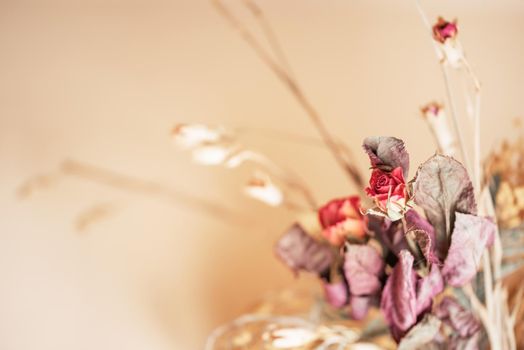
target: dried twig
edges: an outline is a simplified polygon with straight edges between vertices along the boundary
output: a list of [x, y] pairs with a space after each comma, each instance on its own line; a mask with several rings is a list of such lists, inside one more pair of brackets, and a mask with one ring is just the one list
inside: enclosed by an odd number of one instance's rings
[[[252, 48], [257, 55], [271, 70], [289, 90], [307, 114], [309, 118], [319, 133], [323, 141], [329, 149], [337, 162], [345, 171], [355, 185], [359, 189], [363, 188], [364, 184], [358, 171], [354, 165], [347, 162], [340, 150], [339, 145], [328, 130], [316, 108], [311, 103], [304, 93], [302, 88], [294, 78], [288, 74], [287, 70], [275, 61], [267, 51], [262, 46], [257, 39], [247, 28], [242, 22], [238, 20], [224, 3], [220, 0], [211, 0], [217, 10], [240, 35], [243, 40]], [[260, 8], [256, 7], [257, 16], [263, 16]]]
[[203, 198], [199, 198], [193, 195], [189, 195], [160, 183], [148, 180], [144, 180], [100, 167], [74, 160], [65, 160], [60, 167], [61, 172], [67, 175], [74, 176], [118, 189], [147, 195], [151, 195], [167, 199], [172, 202], [196, 209], [205, 212], [210, 215], [237, 225], [247, 225], [251, 224], [250, 220], [245, 219], [243, 215], [237, 213], [226, 207]]

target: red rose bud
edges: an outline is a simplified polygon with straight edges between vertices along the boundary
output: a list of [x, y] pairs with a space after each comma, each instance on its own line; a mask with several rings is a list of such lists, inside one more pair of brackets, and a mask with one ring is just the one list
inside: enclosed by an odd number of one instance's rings
[[452, 22], [448, 22], [441, 17], [439, 17], [436, 24], [433, 27], [433, 36], [435, 40], [443, 44], [449, 39], [454, 39], [458, 33], [458, 29], [456, 20]]
[[351, 196], [346, 198], [332, 200], [319, 209], [318, 215], [320, 223], [323, 229], [322, 234], [331, 244], [339, 246], [344, 243], [347, 237], [363, 238], [366, 232], [367, 218], [360, 212], [360, 198], [357, 196]]
[[376, 168], [372, 172], [369, 185], [365, 190], [368, 195], [375, 200], [375, 203], [380, 211], [382, 212], [392, 220], [395, 221], [401, 218], [406, 210], [405, 210], [407, 202], [406, 184], [404, 178], [402, 167], [398, 167], [389, 172]]

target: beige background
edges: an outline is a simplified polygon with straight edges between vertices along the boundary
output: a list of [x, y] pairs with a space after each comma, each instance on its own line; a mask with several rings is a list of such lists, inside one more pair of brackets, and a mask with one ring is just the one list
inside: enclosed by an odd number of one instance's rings
[[[272, 244], [293, 218], [290, 212], [271, 209], [243, 197], [238, 190], [250, 169], [232, 172], [195, 166], [170, 144], [169, 131], [176, 122], [202, 122], [285, 131], [308, 136], [317, 136], [295, 101], [215, 12], [208, 1], [116, 0], [0, 0], [0, 160], [3, 165], [0, 186], [0, 348], [4, 350], [55, 349], [199, 349], [209, 329], [239, 314], [263, 293], [296, 283], [290, 273], [272, 257]], [[363, 169], [367, 166], [358, 146], [366, 135], [389, 134], [404, 138], [416, 165], [436, 150], [418, 113], [418, 106], [432, 99], [444, 99], [443, 85], [428, 37], [410, 1], [346, 0], [275, 0], [260, 2], [277, 29], [298, 77], [334, 132], [352, 146]], [[474, 67], [483, 82], [483, 152], [512, 132], [511, 119], [522, 114], [524, 71], [524, 2], [520, 0], [425, 1], [425, 5], [433, 19], [438, 14], [459, 18], [462, 42]], [[16, 186], [32, 175], [53, 171], [66, 156], [143, 178], [159, 181], [188, 194], [201, 196], [222, 204], [246, 217], [250, 224], [235, 225], [166, 199], [124, 192], [74, 178], [64, 179], [24, 200], [16, 199]], [[293, 144], [255, 134], [244, 138], [246, 143], [305, 175], [321, 201], [352, 191], [332, 159], [322, 148]], [[81, 213], [97, 203], [109, 203], [117, 208], [110, 218], [98, 222], [81, 235], [74, 230], [74, 219]], [[297, 283], [306, 285], [312, 282], [306, 278]]]

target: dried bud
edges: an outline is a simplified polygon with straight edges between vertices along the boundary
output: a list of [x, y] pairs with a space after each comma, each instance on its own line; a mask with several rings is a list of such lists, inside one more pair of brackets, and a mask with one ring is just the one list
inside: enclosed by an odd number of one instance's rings
[[452, 22], [448, 22], [441, 17], [439, 17], [436, 24], [433, 27], [433, 36], [435, 41], [439, 44], [440, 54], [442, 61], [448, 64], [454, 68], [458, 68], [462, 65], [464, 58], [463, 50], [459, 42], [456, 38], [458, 31], [456, 20]]
[[440, 152], [446, 155], [451, 156], [455, 155], [457, 145], [453, 134], [450, 128], [444, 111], [442, 105], [435, 102], [432, 102], [421, 108], [421, 113], [428, 123], [438, 145]]
[[261, 201], [271, 206], [277, 206], [281, 205], [284, 199], [284, 196], [282, 192], [271, 180], [268, 175], [264, 174], [260, 172], [256, 172], [249, 181], [244, 190], [247, 195], [251, 197]]
[[457, 21], [449, 22], [443, 18], [439, 17], [436, 24], [433, 27], [433, 36], [435, 40], [443, 44], [449, 39], [454, 40], [458, 33]]

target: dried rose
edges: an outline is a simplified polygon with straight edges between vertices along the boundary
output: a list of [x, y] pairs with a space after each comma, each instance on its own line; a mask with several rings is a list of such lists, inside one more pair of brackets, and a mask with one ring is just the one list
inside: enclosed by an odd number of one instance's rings
[[368, 187], [365, 190], [368, 195], [373, 198], [379, 210], [387, 214], [388, 217], [393, 221], [400, 219], [406, 211], [408, 198], [406, 188], [406, 183], [404, 177], [402, 167], [398, 167], [389, 172], [376, 168], [372, 172]]
[[441, 43], [445, 43], [449, 39], [454, 39], [458, 33], [457, 21], [449, 22], [443, 18], [439, 17], [436, 24], [433, 27], [433, 36], [435, 40]]
[[360, 211], [360, 198], [357, 196], [351, 196], [349, 197], [332, 200], [319, 209], [318, 215], [320, 223], [323, 229], [322, 234], [331, 244], [339, 246], [345, 242], [347, 237], [363, 238], [366, 233], [367, 219]]

